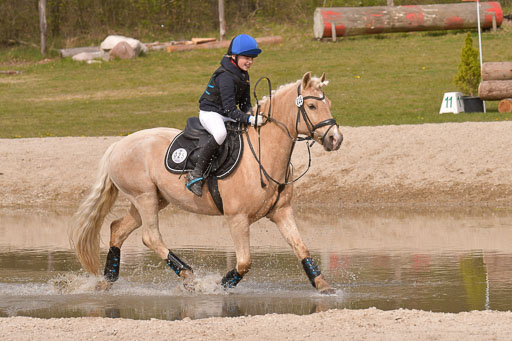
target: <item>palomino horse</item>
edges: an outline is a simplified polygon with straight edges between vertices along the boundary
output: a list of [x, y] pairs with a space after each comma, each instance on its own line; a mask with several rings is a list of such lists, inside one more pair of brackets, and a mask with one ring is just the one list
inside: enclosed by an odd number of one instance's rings
[[[217, 184], [223, 200], [223, 208], [236, 250], [236, 267], [225, 275], [221, 283], [226, 288], [234, 287], [251, 268], [250, 241], [250, 225], [264, 217], [269, 218], [277, 227], [300, 261], [312, 285], [321, 293], [334, 293], [333, 289], [326, 281], [313, 260], [298, 231], [291, 206], [293, 190], [293, 180], [289, 181], [292, 170], [289, 166], [291, 154], [299, 135], [307, 135], [322, 145], [327, 152], [339, 149], [343, 138], [330, 110], [331, 103], [325, 96], [321, 88], [328, 84], [323, 73], [321, 78], [313, 77], [309, 71], [299, 81], [280, 87], [274, 95], [261, 101], [261, 112], [265, 112], [271, 104], [272, 117], [266, 116], [266, 123], [258, 130], [249, 126], [242, 142], [247, 146], [250, 141], [251, 152], [247, 148], [234, 172]], [[110, 247], [104, 272], [106, 283], [115, 281], [119, 275], [120, 249], [127, 238], [134, 230], [142, 226], [142, 240], [144, 245], [156, 252], [184, 281], [185, 286], [194, 278], [193, 269], [164, 245], [159, 229], [158, 211], [171, 204], [191, 212], [208, 215], [221, 215], [210, 194], [206, 189], [202, 197], [197, 197], [185, 188], [185, 178], [167, 171], [164, 165], [164, 157], [171, 141], [181, 131], [170, 128], [155, 128], [140, 131], [126, 137], [110, 146], [102, 158], [97, 179], [87, 198], [83, 201], [76, 214], [72, 237], [80, 262], [86, 271], [97, 275], [100, 267], [100, 230], [104, 219], [114, 203], [119, 191], [125, 194], [131, 204], [125, 216], [112, 222], [110, 226]], [[262, 186], [262, 179], [266, 179], [266, 186]], [[253, 143], [259, 139], [260, 143]]]

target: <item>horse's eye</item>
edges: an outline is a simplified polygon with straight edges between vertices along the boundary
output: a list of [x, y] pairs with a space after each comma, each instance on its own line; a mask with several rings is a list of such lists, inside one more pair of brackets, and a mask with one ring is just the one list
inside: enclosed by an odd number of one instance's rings
[[310, 104], [309, 103], [308, 108], [313, 110], [317, 108], [316, 107], [314, 104]]

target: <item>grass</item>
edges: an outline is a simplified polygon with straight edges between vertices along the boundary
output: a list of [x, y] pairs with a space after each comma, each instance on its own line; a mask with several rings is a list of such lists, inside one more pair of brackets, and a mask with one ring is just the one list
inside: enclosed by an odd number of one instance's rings
[[[0, 71], [13, 70], [22, 72], [16, 75], [0, 74], [0, 137], [82, 136], [125, 135], [141, 129], [158, 126], [168, 126], [183, 128], [187, 117], [198, 114], [198, 99], [211, 75], [225, 50], [219, 49], [169, 53], [153, 52], [131, 61], [114, 61], [98, 64], [77, 63], [67, 59], [54, 58], [44, 62], [32, 62], [38, 50], [26, 48], [0, 49]], [[262, 45], [264, 52], [256, 61], [251, 71], [252, 85], [261, 76], [270, 76], [274, 88], [281, 84], [297, 80], [308, 70], [318, 75], [325, 71], [330, 82], [325, 92], [332, 101], [333, 115], [341, 125], [356, 126], [450, 122], [512, 120], [512, 115], [497, 113], [497, 102], [487, 102], [488, 113], [439, 114], [443, 93], [457, 90], [453, 83], [465, 36], [465, 32], [412, 33], [344, 38], [336, 42], [312, 40], [310, 29], [300, 30], [277, 28], [271, 32], [253, 32], [255, 36], [281, 34], [285, 41], [279, 45]], [[496, 33], [483, 32], [484, 61], [512, 61], [512, 52], [508, 47], [512, 42], [512, 29], [508, 26]], [[266, 90], [262, 87], [258, 92], [261, 97]], [[478, 41], [475, 31], [474, 42]]]

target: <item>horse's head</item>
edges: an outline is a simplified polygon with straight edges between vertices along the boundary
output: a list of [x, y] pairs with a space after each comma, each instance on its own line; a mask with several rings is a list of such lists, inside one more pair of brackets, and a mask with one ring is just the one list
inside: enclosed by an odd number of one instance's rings
[[340, 148], [343, 138], [339, 127], [331, 113], [331, 102], [325, 95], [322, 88], [329, 83], [325, 78], [325, 72], [320, 78], [311, 76], [311, 72], [307, 72], [299, 83], [297, 90], [297, 95], [296, 104], [298, 108], [297, 127], [297, 133], [311, 136], [316, 141], [322, 145], [326, 151], [338, 150]]

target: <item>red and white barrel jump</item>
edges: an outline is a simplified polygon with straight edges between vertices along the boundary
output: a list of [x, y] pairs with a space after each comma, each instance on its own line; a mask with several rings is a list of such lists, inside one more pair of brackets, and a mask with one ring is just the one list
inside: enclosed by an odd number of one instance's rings
[[[477, 28], [478, 24], [476, 6], [474, 2], [434, 5], [394, 6], [357, 7], [316, 8], [314, 15], [314, 34], [317, 39], [333, 36], [332, 25], [334, 25], [336, 37], [369, 34], [416, 31], [444, 30]], [[480, 19], [482, 28], [492, 28], [494, 19], [497, 27], [501, 25], [503, 18], [503, 12], [499, 2], [480, 2]]]

